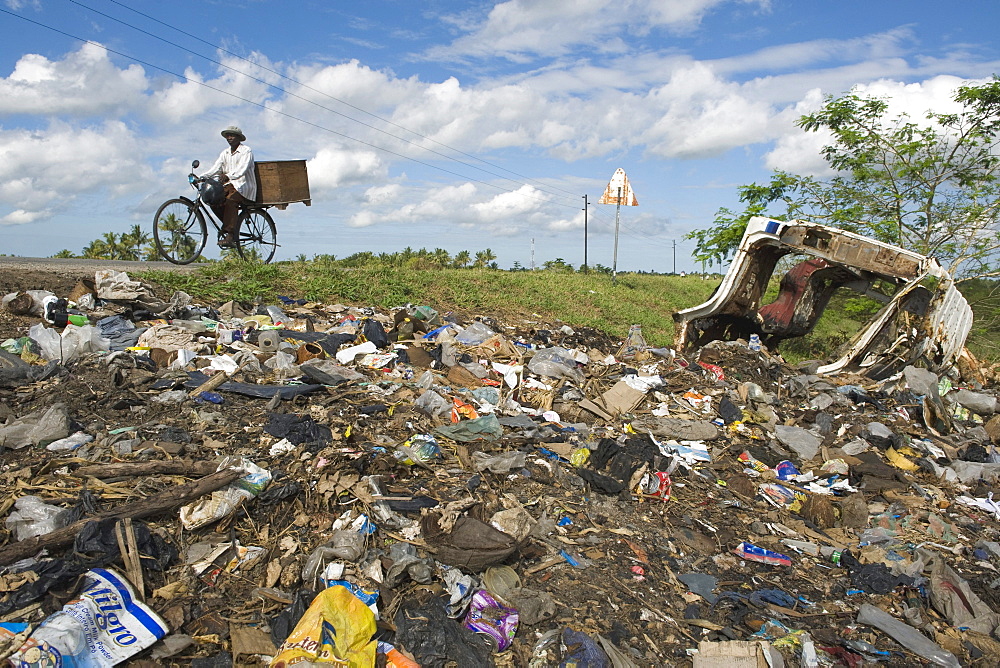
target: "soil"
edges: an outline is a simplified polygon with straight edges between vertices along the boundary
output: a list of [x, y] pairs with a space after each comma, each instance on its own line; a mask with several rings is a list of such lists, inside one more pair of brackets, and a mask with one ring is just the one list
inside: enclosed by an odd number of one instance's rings
[[[492, 657], [497, 666], [527, 666], [535, 654], [541, 665], [559, 665], [559, 643], [535, 652], [535, 644], [546, 632], [567, 627], [607, 639], [637, 666], [688, 666], [699, 641], [747, 640], [767, 620], [778, 619], [791, 629], [807, 629], [818, 646], [843, 647], [844, 642], [862, 640], [890, 653], [885, 666], [913, 666], [918, 660], [883, 634], [853, 623], [860, 604], [871, 603], [900, 616], [905, 588], [882, 594], [860, 592], [846, 570], [825, 557], [798, 554], [778, 541], [788, 529], [798, 540], [858, 549], [856, 530], [840, 527], [835, 497], [824, 520], [823, 509], [792, 510], [766, 502], [736, 456], [747, 449], [771, 466], [788, 457], [773, 449], [761, 425], [729, 429], [710, 444], [711, 462], [673, 472], [670, 500], [599, 491], [599, 483], [585, 483], [567, 459], [581, 445], [578, 434], [551, 424], [531, 437], [510, 429], [498, 442], [465, 444], [440, 438], [443, 458], [425, 467], [400, 464], [391, 454], [397, 445], [440, 424], [412, 406], [421, 391], [408, 382], [366, 369], [367, 382], [328, 388], [268, 407], [268, 400], [222, 391], [223, 403], [156, 404], [152, 380], [179, 377], [175, 372], [109, 365], [99, 356], [70, 364], [67, 374], [0, 390], [0, 422], [64, 402], [77, 427], [97, 437], [94, 444], [69, 455], [34, 447], [0, 452], [4, 512], [20, 496], [33, 493], [67, 509], [96, 503], [84, 515], [171, 489], [185, 479], [166, 475], [101, 479], [65, 475], [82, 464], [168, 459], [207, 461], [244, 456], [272, 473], [271, 493], [245, 504], [219, 523], [184, 531], [174, 510], [143, 521], [180, 554], [165, 570], [143, 569], [145, 600], [176, 632], [192, 636], [195, 642], [169, 659], [151, 660], [147, 649], [127, 665], [188, 665], [234, 650], [234, 635], [249, 627], [267, 633], [298, 591], [311, 587], [299, 577], [307, 556], [331, 539], [333, 523], [347, 510], [373, 510], [362, 476], [381, 476], [387, 496], [397, 499], [432, 498], [441, 506], [465, 501], [467, 516], [488, 520], [498, 511], [522, 506], [536, 520], [548, 518], [559, 523], [549, 535], [524, 539], [504, 562], [516, 571], [523, 587], [550, 595], [556, 604], [549, 618], [521, 623], [511, 648]], [[701, 361], [723, 369], [723, 384], [694, 358], [678, 363], [651, 357], [593, 373], [582, 387], [590, 399], [610, 388], [627, 368], [657, 364], [667, 386], [656, 391], [677, 397], [689, 390], [719, 396], [747, 381], [774, 395], [793, 370], [769, 356], [734, 346], [706, 351]], [[929, 511], [945, 519], [966, 549], [960, 556], [941, 552], [988, 606], [1000, 611], [995, 564], [970, 552], [979, 539], [997, 540], [997, 522], [956, 504], [938, 509], [903, 485], [901, 490], [864, 493], [871, 514], [891, 506], [913, 520], [903, 540], [942, 542], [945, 538], [931, 534]], [[564, 423], [587, 423], [595, 440], [617, 437], [624, 456], [593, 472], [609, 478], [650, 447], [646, 434], [623, 434], [621, 420], [603, 421], [577, 407], [575, 397], [555, 393], [548, 398]], [[562, 323], [522, 324], [496, 314], [492, 323], [510, 339], [590, 349], [606, 357], [622, 344], [595, 329], [560, 334]], [[260, 558], [208, 583], [184, 562], [192, 544], [232, 541], [265, 548]], [[840, 405], [823, 448], [827, 455], [869, 422], [882, 421], [924, 436], [923, 428], [901, 421], [893, 398], [882, 397], [881, 411], [871, 404]], [[399, 612], [446, 595], [439, 573], [423, 584], [403, 576], [395, 587], [380, 587], [381, 630], [390, 637]], [[329, 428], [329, 438], [302, 442], [290, 452], [270, 454], [277, 439], [264, 430], [273, 414], [291, 415]], [[30, 270], [0, 273], [0, 294], [33, 288], [68, 295], [80, 275]], [[968, 641], [924, 602], [923, 612], [942, 633], [937, 637], [967, 665], [990, 665]], [[391, 568], [388, 552], [400, 531], [378, 530], [365, 543], [382, 557], [348, 565], [348, 580], [379, 588], [361, 562]], [[527, 452], [525, 466], [503, 473], [473, 470], [472, 453], [498, 454], [517, 449]], [[758, 564], [733, 554], [742, 540], [791, 556], [792, 566]], [[812, 427], [817, 412], [787, 398], [774, 404], [775, 421]], [[0, 311], [0, 340], [22, 336], [39, 319]], [[35, 623], [57, 609], [75, 592], [69, 586], [52, 590], [26, 618]], [[714, 604], [679, 582], [690, 572], [715, 576]], [[672, 416], [702, 420], [693, 404], [670, 403]], [[266, 665], [258, 654], [233, 656], [237, 665]], [[650, 395], [634, 412], [646, 418], [659, 402]], [[793, 662], [799, 636], [785, 638], [785, 660]], [[751, 595], [776, 588], [791, 598], [766, 600]], [[116, 453], [115, 443], [137, 438], [132, 454]], [[545, 403], [545, 393], [524, 391], [519, 400]], [[411, 539], [423, 556], [431, 541], [425, 534]], [[54, 559], [79, 559], [69, 547], [50, 553]], [[922, 485], [942, 485], [922, 472], [916, 475]], [[420, 511], [398, 511], [419, 522]], [[120, 557], [109, 566], [126, 572]], [[14, 541], [0, 532], [0, 546]]]

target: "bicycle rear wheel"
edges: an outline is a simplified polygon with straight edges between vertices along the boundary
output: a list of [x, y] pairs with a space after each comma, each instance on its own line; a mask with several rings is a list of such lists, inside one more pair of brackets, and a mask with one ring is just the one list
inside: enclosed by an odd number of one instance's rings
[[153, 229], [155, 245], [160, 255], [169, 262], [182, 265], [191, 263], [199, 257], [207, 241], [207, 232], [206, 223], [202, 214], [191, 201], [183, 199], [171, 199], [160, 206], [155, 216]]
[[236, 250], [240, 257], [247, 261], [258, 261], [266, 264], [272, 260], [277, 246], [276, 239], [276, 227], [270, 215], [263, 209], [252, 208], [244, 210], [240, 217], [240, 225]]

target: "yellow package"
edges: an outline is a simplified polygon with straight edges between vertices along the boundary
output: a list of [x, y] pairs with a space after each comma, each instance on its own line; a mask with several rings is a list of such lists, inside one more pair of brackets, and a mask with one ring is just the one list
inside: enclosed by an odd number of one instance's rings
[[376, 630], [374, 613], [345, 587], [336, 585], [319, 593], [272, 660], [270, 668], [291, 668], [300, 663], [305, 665], [320, 664], [350, 668], [372, 668], [375, 664], [377, 642], [371, 639]]

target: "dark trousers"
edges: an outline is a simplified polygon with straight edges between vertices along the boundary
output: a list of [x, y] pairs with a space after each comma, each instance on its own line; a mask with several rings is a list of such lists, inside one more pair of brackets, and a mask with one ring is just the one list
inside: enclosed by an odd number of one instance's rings
[[230, 183], [226, 183], [224, 187], [225, 197], [223, 204], [213, 206], [213, 212], [223, 221], [222, 232], [227, 235], [235, 237], [238, 233], [238, 223], [239, 207], [243, 204], [251, 202], [236, 190], [235, 186]]

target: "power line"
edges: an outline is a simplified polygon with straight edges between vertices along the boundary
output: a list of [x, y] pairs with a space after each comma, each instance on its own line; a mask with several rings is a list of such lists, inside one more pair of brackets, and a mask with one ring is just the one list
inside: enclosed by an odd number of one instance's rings
[[[519, 173], [433, 139], [327, 93], [263, 65], [252, 61], [240, 55], [167, 23], [116, 0], [110, 0], [115, 4], [168, 28], [249, 64], [332, 100], [338, 102], [387, 124], [413, 134], [422, 139], [494, 168], [543, 186], [538, 189], [551, 195], [558, 196], [544, 189], [548, 187], [576, 197], [576, 193], [558, 187], [545, 184], [540, 180]], [[409, 140], [325, 106], [234, 68], [214, 59], [189, 49], [75, 0], [69, 0], [74, 4], [177, 48], [278, 90], [288, 95], [304, 101], [354, 122], [414, 146], [471, 168], [479, 170], [502, 179], [514, 181], [510, 178], [471, 164]]]
[[[226, 95], [269, 112], [274, 113], [369, 147], [436, 170], [504, 192], [516, 192], [507, 188], [478, 179], [473, 178], [431, 163], [415, 158], [343, 133], [274, 108], [200, 81], [192, 79], [168, 69], [156, 65], [85, 38], [80, 37], [46, 24], [34, 20], [0, 7], [0, 11], [75, 40], [95, 46], [145, 66], [155, 69], [183, 80]], [[526, 198], [576, 209], [576, 204], [567, 204], [529, 195], [521, 194]]]
[[[628, 225], [624, 222], [620, 222], [620, 226], [626, 230], [632, 232], [631, 234], [626, 233], [625, 236], [653, 245], [665, 247], [670, 247], [669, 241], [663, 239], [659, 237], [648, 234]], [[610, 224], [612, 221], [610, 214], [600, 209], [596, 209], [597, 216], [605, 220], [602, 221]]]

